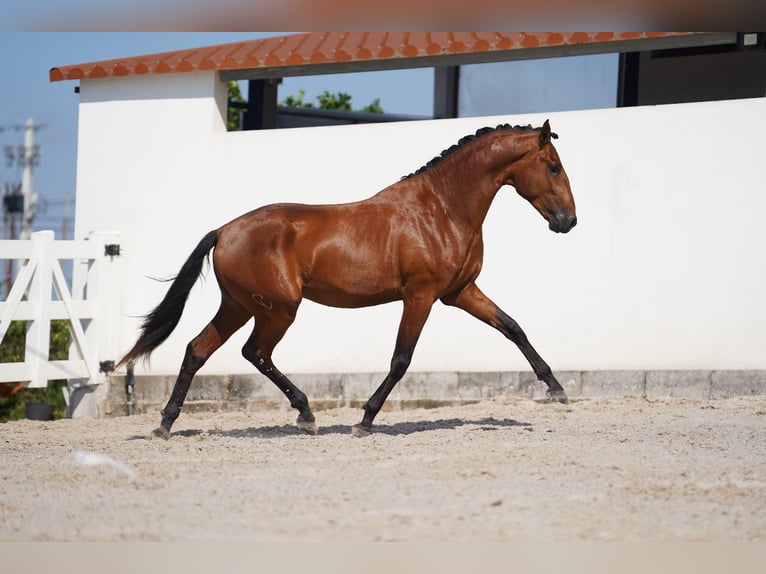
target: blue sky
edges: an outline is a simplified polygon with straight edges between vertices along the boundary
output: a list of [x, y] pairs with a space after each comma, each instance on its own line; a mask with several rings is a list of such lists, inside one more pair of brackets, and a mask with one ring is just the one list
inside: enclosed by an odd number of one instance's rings
[[[48, 71], [53, 67], [224, 43], [279, 34], [273, 32], [0, 32], [0, 76], [4, 83], [0, 97], [0, 153], [6, 145], [16, 146], [23, 143], [23, 131], [16, 131], [13, 126], [22, 126], [29, 116], [44, 127], [36, 131], [36, 143], [40, 145], [41, 161], [34, 173], [34, 187], [47, 203], [47, 211], [38, 214], [36, 228], [53, 228], [59, 237], [65, 195], [74, 200], [76, 180], [76, 161], [78, 98], [74, 91], [78, 81], [48, 82]], [[350, 93], [354, 107], [362, 107], [379, 97], [386, 112], [429, 116], [432, 112], [433, 82], [431, 69], [420, 69], [371, 74], [348, 74], [293, 78], [286, 79], [280, 89], [280, 99], [303, 88], [309, 101], [325, 89]], [[7, 168], [3, 154], [0, 166], [0, 190], [6, 183], [19, 182], [22, 174], [17, 167]]]

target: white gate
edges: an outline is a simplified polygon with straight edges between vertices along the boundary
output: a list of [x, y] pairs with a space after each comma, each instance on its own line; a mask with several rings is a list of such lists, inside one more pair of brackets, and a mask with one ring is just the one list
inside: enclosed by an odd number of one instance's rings
[[[46, 387], [48, 380], [65, 379], [87, 385], [99, 384], [114, 366], [116, 337], [113, 332], [119, 315], [119, 235], [115, 233], [96, 232], [90, 234], [86, 240], [74, 241], [66, 240], [54, 241], [53, 231], [40, 231], [32, 234], [31, 240], [0, 240], [0, 260], [24, 260], [5, 301], [0, 301], [0, 345], [12, 321], [18, 320], [27, 322], [24, 362], [0, 363], [0, 382], [22, 382], [31, 387]], [[69, 358], [65, 360], [49, 360], [50, 327], [51, 320], [68, 319], [71, 337]], [[72, 262], [72, 289], [68, 284], [61, 264], [68, 260]]]

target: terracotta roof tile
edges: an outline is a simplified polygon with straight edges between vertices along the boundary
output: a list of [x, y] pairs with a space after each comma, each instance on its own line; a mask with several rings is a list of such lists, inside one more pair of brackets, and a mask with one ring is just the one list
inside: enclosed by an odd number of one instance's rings
[[710, 36], [706, 33], [666, 32], [512, 32], [309, 32], [225, 44], [52, 68], [49, 75], [51, 81], [90, 79], [106, 77], [148, 74], [181, 73], [205, 70], [217, 70], [223, 72], [250, 72], [254, 74], [289, 75], [289, 69], [299, 67], [302, 73], [307, 73], [305, 66], [346, 66], [345, 72], [355, 65], [359, 67], [384, 60], [402, 60], [403, 67], [435, 65], [433, 59], [445, 56], [495, 54], [494, 60], [513, 57], [513, 51], [560, 47], [602, 44], [601, 51], [624, 51], [630, 49], [631, 42]]

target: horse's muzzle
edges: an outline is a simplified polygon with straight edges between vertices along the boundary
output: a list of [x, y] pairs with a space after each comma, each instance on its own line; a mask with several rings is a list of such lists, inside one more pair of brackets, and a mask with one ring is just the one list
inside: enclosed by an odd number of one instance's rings
[[577, 223], [577, 217], [573, 214], [567, 214], [559, 212], [553, 215], [552, 215], [549, 221], [549, 229], [557, 233], [568, 233]]

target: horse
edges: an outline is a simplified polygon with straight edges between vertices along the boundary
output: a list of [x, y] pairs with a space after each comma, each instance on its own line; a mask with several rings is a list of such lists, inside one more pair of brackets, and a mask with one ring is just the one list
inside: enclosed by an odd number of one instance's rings
[[168, 440], [193, 378], [209, 357], [252, 317], [255, 321], [253, 330], [242, 349], [242, 355], [279, 388], [299, 414], [295, 423], [302, 432], [317, 433], [316, 421], [306, 396], [273, 364], [272, 352], [293, 322], [302, 298], [338, 308], [358, 308], [402, 300], [403, 309], [388, 374], [363, 407], [363, 419], [350, 430], [355, 437], [367, 436], [386, 398], [408, 369], [421, 331], [436, 301], [462, 309], [500, 332], [515, 344], [528, 361], [538, 379], [546, 383], [549, 400], [567, 403], [567, 396], [550, 368], [530, 343], [522, 328], [475, 285], [483, 264], [482, 224], [494, 197], [502, 186], [510, 185], [540, 213], [553, 233], [568, 233], [578, 222], [569, 180], [552, 140], [557, 138], [547, 119], [542, 127], [500, 125], [481, 129], [467, 136], [416, 171], [362, 201], [328, 205], [276, 203], [250, 211], [207, 233], [185, 261], [160, 304], [143, 318], [137, 342], [116, 366], [132, 365], [163, 343], [178, 324], [189, 294], [212, 250], [213, 269], [221, 292], [220, 306], [211, 321], [188, 343], [175, 385], [153, 436]]

